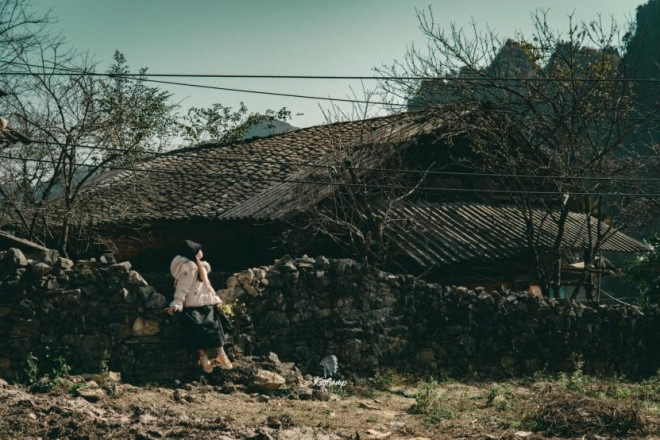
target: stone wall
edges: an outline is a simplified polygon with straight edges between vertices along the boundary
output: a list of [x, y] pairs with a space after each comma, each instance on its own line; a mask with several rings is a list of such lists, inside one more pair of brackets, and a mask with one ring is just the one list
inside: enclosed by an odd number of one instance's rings
[[[364, 267], [353, 261], [303, 258], [297, 259], [283, 258], [272, 265], [247, 270], [230, 277], [220, 294], [227, 302], [235, 299], [246, 307], [235, 307], [234, 353], [263, 354], [274, 350], [283, 361], [294, 361], [305, 373], [320, 374], [319, 360], [330, 354], [336, 355], [345, 373], [368, 374], [385, 367], [450, 376], [495, 376], [546, 369], [570, 371], [577, 356], [582, 356], [587, 372], [622, 373], [633, 376], [653, 374], [660, 366], [660, 311], [657, 306], [644, 309], [587, 305], [564, 300], [541, 300], [526, 294], [490, 292], [429, 284], [409, 276], [393, 275]], [[106, 364], [129, 381], [182, 379], [196, 370], [194, 358], [182, 348], [177, 320], [162, 312], [173, 294], [169, 288], [166, 297], [158, 292], [126, 262], [116, 263], [111, 256], [73, 262], [50, 252], [29, 261], [19, 250], [0, 251], [0, 378], [20, 378], [30, 352], [45, 369], [55, 356], [62, 356], [79, 371], [96, 371]], [[167, 289], [167, 277], [161, 274], [156, 284]]]
[[577, 359], [583, 359], [587, 372], [622, 373], [632, 376], [653, 375], [660, 367], [660, 310], [657, 305], [643, 309], [626, 306], [589, 305], [568, 300], [539, 299], [527, 293], [501, 292], [434, 285], [408, 276], [389, 274], [372, 269], [367, 270], [352, 260], [328, 260], [322, 257], [279, 261], [277, 265], [243, 272], [229, 285], [245, 298], [251, 321], [252, 342], [256, 351], [274, 350], [284, 359], [294, 361], [304, 371], [316, 371], [320, 358], [334, 353], [345, 368], [357, 373], [369, 373], [382, 366], [438, 375], [494, 377], [522, 373], [528, 374], [538, 370], [572, 370]]
[[38, 259], [28, 260], [18, 248], [0, 252], [0, 377], [15, 379], [22, 375], [30, 352], [36, 358], [39, 365], [46, 372], [55, 357], [62, 356], [76, 370], [83, 372], [99, 371], [105, 363], [112, 370], [121, 371], [127, 380], [147, 379], [152, 380], [181, 378], [190, 370], [193, 360], [181, 346], [177, 322], [162, 312], [168, 301], [152, 287], [126, 262], [116, 263], [112, 256], [74, 262], [60, 257], [53, 251], [45, 253]]

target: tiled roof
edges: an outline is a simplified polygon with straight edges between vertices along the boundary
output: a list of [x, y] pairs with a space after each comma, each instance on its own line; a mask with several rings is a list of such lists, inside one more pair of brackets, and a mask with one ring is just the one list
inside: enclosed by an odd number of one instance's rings
[[290, 207], [285, 202], [298, 197], [305, 188], [309, 188], [309, 176], [314, 169], [299, 164], [320, 164], [336, 149], [376, 143], [394, 143], [411, 138], [440, 124], [439, 118], [420, 113], [407, 113], [361, 121], [338, 123], [311, 127], [266, 137], [225, 144], [204, 144], [197, 147], [178, 150], [131, 166], [150, 171], [138, 172], [128, 170], [107, 172], [90, 181], [82, 190], [80, 199], [85, 206], [86, 219], [96, 224], [129, 224], [134, 222], [196, 218], [223, 219], [251, 217], [260, 218], [274, 218]]
[[[392, 214], [397, 226], [394, 239], [400, 249], [422, 267], [450, 265], [469, 260], [490, 260], [515, 257], [525, 250], [526, 246], [525, 224], [518, 208], [514, 206], [495, 206], [481, 203], [459, 202], [438, 204], [421, 202], [407, 202], [398, 207]], [[578, 249], [587, 241], [586, 215], [577, 213], [569, 213], [562, 243], [563, 248]], [[556, 223], [544, 215], [545, 211], [538, 210], [533, 212], [535, 228], [538, 232], [537, 248], [551, 248], [557, 232]], [[607, 252], [644, 252], [650, 250], [648, 246], [620, 232], [615, 232], [603, 245], [601, 250]], [[596, 219], [591, 218], [594, 232]]]

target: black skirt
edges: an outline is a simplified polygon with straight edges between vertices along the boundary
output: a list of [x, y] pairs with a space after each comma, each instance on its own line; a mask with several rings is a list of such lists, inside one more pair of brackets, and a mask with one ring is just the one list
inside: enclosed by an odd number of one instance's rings
[[184, 345], [191, 350], [213, 348], [225, 345], [226, 341], [221, 319], [221, 312], [214, 306], [209, 305], [198, 307], [188, 307], [183, 309], [181, 315], [181, 328], [183, 336]]

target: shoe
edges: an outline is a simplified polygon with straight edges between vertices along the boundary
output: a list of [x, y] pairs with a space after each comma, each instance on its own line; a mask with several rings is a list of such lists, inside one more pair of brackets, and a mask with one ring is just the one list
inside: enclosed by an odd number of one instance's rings
[[202, 370], [207, 374], [212, 372], [213, 370], [213, 366], [212, 364], [206, 356], [202, 356], [204, 357], [200, 357], [200, 362], [199, 360]]
[[224, 351], [221, 351], [216, 358], [216, 360], [220, 365], [221, 369], [229, 370], [233, 368], [233, 366], [228, 357]]

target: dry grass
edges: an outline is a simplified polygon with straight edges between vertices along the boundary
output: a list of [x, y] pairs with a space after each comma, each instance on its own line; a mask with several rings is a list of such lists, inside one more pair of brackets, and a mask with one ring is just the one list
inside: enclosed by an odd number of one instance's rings
[[574, 437], [590, 434], [623, 436], [642, 435], [646, 432], [646, 423], [640, 412], [640, 405], [627, 400], [621, 401], [599, 399], [555, 386], [548, 386], [536, 396], [524, 419], [524, 423], [529, 425], [535, 431], [542, 431], [549, 435], [565, 437]]

